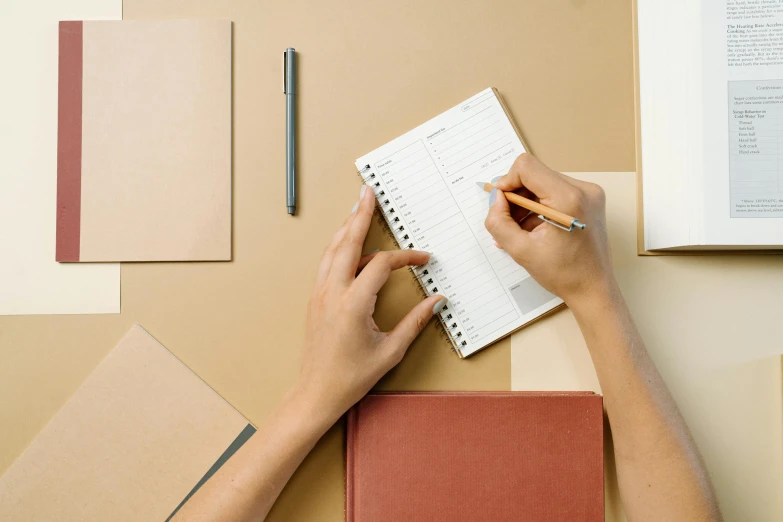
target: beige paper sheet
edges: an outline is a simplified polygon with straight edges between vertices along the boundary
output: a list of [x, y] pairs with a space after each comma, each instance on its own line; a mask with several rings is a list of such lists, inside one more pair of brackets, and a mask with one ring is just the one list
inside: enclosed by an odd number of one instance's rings
[[[601, 184], [607, 192], [607, 218], [615, 268], [622, 290], [651, 354], [690, 427], [708, 467], [727, 521], [783, 520], [783, 411], [780, 364], [780, 296], [783, 291], [783, 260], [775, 256], [724, 255], [717, 257], [638, 257], [636, 247], [636, 185], [634, 173], [588, 173], [573, 176]], [[512, 390], [600, 390], [587, 349], [572, 313], [568, 310], [512, 336]], [[607, 520], [622, 520], [616, 489], [607, 491]]]
[[33, 314], [75, 314], [120, 313], [120, 267], [116, 264], [81, 266], [59, 264], [55, 260], [55, 236], [57, 147], [58, 21], [73, 19], [120, 19], [122, 15], [122, 0], [3, 0], [0, 4], [0, 58], [3, 79], [0, 83], [0, 219], [0, 315]]
[[227, 20], [129, 20], [83, 23], [83, 91], [80, 261], [169, 261], [230, 260], [231, 252], [231, 22]]
[[0, 479], [0, 519], [11, 521], [118, 521], [165, 520], [174, 510], [248, 424], [247, 420], [139, 326], [134, 326], [16, 461]]

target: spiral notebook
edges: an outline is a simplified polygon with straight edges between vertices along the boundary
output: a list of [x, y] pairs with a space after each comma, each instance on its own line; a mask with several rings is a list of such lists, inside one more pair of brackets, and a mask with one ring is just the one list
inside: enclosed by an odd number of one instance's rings
[[484, 225], [488, 207], [488, 196], [475, 184], [506, 174], [518, 155], [528, 151], [496, 89], [489, 88], [357, 160], [356, 165], [365, 183], [374, 189], [380, 211], [400, 248], [421, 250], [431, 253], [430, 263], [411, 270], [426, 295], [443, 294], [450, 302], [438, 316], [456, 353], [463, 358], [471, 355], [562, 306], [562, 300], [545, 290], [504, 251], [497, 248]]

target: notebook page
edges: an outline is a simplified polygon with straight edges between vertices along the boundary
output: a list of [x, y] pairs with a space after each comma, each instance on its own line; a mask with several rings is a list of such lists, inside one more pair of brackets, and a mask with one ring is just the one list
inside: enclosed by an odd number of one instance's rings
[[448, 297], [449, 303], [441, 314], [442, 321], [460, 355], [467, 356], [503, 337], [561, 304], [561, 300], [540, 287], [506, 252], [497, 248], [484, 225], [488, 207], [488, 194], [476, 185], [476, 181], [487, 181], [507, 173], [517, 156], [526, 150], [492, 89], [488, 89], [356, 161], [356, 165], [367, 184], [373, 188], [400, 247], [422, 250], [431, 253], [430, 263], [414, 270], [429, 295], [439, 293]]

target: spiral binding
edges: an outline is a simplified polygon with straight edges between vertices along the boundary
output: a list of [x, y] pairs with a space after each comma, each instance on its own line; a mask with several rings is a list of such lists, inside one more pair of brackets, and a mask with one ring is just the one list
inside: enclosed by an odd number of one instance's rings
[[[371, 165], [367, 165], [357, 172], [363, 182], [374, 191], [380, 216], [379, 220], [387, 236], [391, 237], [401, 249], [415, 249], [414, 240], [410, 236], [405, 224], [395, 207], [393, 198], [388, 193], [387, 189], [378, 175], [372, 171]], [[452, 351], [461, 356], [459, 349], [468, 345], [459, 322], [454, 316], [447, 304], [438, 315], [439, 334], [450, 343]], [[425, 298], [435, 294], [438, 292], [435, 276], [430, 273], [431, 269], [428, 264], [417, 267], [407, 267], [417, 282], [416, 287], [421, 295]]]

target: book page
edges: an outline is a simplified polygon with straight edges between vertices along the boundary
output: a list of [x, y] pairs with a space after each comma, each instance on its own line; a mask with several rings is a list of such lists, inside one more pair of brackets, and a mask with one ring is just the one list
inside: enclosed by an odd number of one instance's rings
[[705, 225], [705, 244], [761, 246], [783, 244], [783, 112], [783, 0], [756, 2], [745, 0], [701, 1], [704, 36], [703, 98]]
[[488, 181], [507, 173], [513, 161], [526, 150], [492, 89], [488, 89], [358, 160], [356, 164], [366, 183], [372, 187], [400, 247], [425, 251], [431, 254], [430, 264], [414, 269], [428, 295], [443, 294], [450, 300], [441, 314], [441, 320], [461, 355], [467, 356], [510, 333], [562, 303], [560, 299], [543, 289], [505, 252], [496, 247], [484, 224], [488, 209], [488, 194], [475, 184], [479, 181]]
[[644, 250], [686, 246], [699, 241], [697, 223], [703, 215], [702, 204], [703, 184], [695, 178], [701, 170], [702, 149], [700, 145], [701, 131], [701, 67], [702, 61], [700, 0], [637, 0], [637, 22], [640, 116], [642, 175]]

